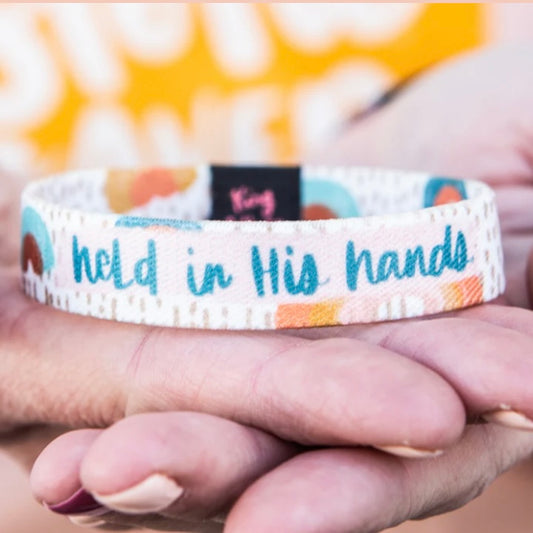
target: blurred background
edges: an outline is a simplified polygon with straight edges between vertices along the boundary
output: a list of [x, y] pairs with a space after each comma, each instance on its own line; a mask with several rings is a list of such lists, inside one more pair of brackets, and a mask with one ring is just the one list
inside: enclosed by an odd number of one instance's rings
[[533, 11], [530, 5], [436, 4], [201, 4], [59, 4], [9, 5], [0, 5], [0, 164], [16, 171], [37, 174], [63, 168], [102, 165], [173, 164], [199, 160], [234, 161], [288, 161], [300, 158], [331, 138], [349, 115], [366, 106], [397, 80], [452, 55], [490, 42], [526, 39], [530, 33]]
[[[192, 4], [4, 4], [0, 4], [0, 167], [27, 178], [62, 169], [106, 165], [170, 165], [205, 160], [221, 162], [295, 162], [333, 138], [350, 115], [369, 106], [384, 90], [414, 72], [466, 50], [496, 42], [530, 39], [533, 22], [533, 5], [521, 4]], [[533, 486], [533, 469], [526, 464], [503, 477], [485, 496], [456, 513], [394, 529], [396, 533], [442, 533], [447, 532], [530, 533], [533, 516], [527, 497]], [[50, 515], [31, 500], [25, 473], [5, 457], [0, 455], [0, 533], [63, 533], [79, 530], [62, 519]]]

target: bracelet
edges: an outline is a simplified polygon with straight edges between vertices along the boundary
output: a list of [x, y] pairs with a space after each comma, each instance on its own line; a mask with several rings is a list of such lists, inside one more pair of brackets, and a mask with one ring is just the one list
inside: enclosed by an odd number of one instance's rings
[[112, 320], [166, 326], [214, 329], [275, 329], [363, 323], [428, 315], [492, 300], [504, 291], [503, 256], [493, 190], [481, 182], [437, 177], [422, 173], [363, 168], [297, 167], [241, 167], [202, 165], [190, 168], [133, 170], [83, 170], [70, 172], [30, 184], [22, 196], [22, 266], [24, 291], [32, 298], [68, 312]]

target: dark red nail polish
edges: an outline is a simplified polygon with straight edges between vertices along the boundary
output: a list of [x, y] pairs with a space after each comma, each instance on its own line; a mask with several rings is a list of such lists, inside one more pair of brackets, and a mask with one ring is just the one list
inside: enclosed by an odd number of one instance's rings
[[86, 491], [82, 488], [81, 488], [69, 498], [57, 504], [52, 505], [44, 504], [48, 509], [56, 513], [67, 515], [87, 513], [103, 507], [93, 498], [91, 494]]

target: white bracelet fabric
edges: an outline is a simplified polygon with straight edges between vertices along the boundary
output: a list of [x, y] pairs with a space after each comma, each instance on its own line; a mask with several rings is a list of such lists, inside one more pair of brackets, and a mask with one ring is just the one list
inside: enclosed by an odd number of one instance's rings
[[[93, 170], [73, 171], [29, 184], [22, 196], [22, 249], [23, 289], [31, 297], [65, 311], [106, 319], [164, 326], [216, 329], [276, 329], [372, 322], [433, 314], [492, 300], [505, 290], [499, 224], [492, 190], [481, 182], [437, 177], [422, 173], [363, 168], [295, 167], [221, 167], [202, 165], [190, 168], [133, 170]], [[278, 220], [300, 216], [303, 220]]]

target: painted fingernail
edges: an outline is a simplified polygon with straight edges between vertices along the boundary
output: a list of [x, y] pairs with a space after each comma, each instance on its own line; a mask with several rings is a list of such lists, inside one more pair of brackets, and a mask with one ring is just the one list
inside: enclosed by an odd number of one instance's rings
[[139, 514], [157, 512], [165, 509], [183, 494], [184, 489], [167, 476], [160, 474], [154, 474], [137, 485], [121, 492], [107, 495], [99, 494], [94, 494], [95, 499], [108, 508], [127, 514]]
[[50, 510], [56, 513], [65, 515], [80, 514], [86, 514], [93, 511], [103, 509], [101, 505], [93, 497], [93, 496], [82, 488], [81, 488], [69, 498], [59, 503], [51, 505], [46, 503], [43, 504]]
[[375, 448], [390, 454], [406, 458], [434, 458], [439, 456], [443, 454], [443, 450], [433, 450], [421, 449], [408, 446], [375, 446]]
[[494, 423], [516, 429], [533, 431], [533, 420], [530, 419], [522, 413], [511, 409], [510, 407], [503, 405], [499, 409], [483, 414], [482, 418], [488, 422]]

